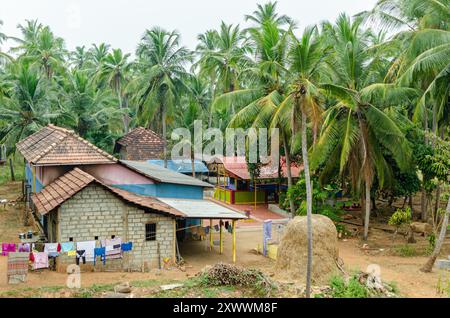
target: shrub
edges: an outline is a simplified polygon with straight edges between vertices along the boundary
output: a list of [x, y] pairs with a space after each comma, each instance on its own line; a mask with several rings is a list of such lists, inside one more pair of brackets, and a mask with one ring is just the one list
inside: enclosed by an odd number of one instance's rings
[[332, 290], [332, 298], [367, 298], [369, 295], [367, 288], [359, 282], [358, 278], [354, 276], [349, 279], [347, 284], [344, 279], [340, 276], [333, 276], [330, 281], [330, 286]]

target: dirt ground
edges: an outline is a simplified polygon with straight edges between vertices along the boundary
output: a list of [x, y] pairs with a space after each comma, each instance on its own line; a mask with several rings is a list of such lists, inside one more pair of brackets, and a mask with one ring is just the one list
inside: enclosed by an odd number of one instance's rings
[[[349, 272], [356, 270], [365, 270], [369, 264], [378, 264], [381, 268], [381, 275], [383, 280], [395, 283], [402, 297], [441, 297], [437, 292], [437, 286], [441, 283], [450, 283], [450, 271], [445, 271], [434, 269], [432, 273], [423, 273], [418, 270], [426, 261], [427, 257], [423, 253], [427, 243], [424, 237], [416, 237], [418, 242], [413, 246], [418, 255], [410, 256], [400, 256], [398, 249], [407, 244], [404, 236], [398, 236], [393, 242], [391, 234], [381, 230], [372, 229], [368, 243], [369, 249], [362, 249], [363, 243], [357, 238], [350, 238], [339, 240], [339, 254], [344, 263], [345, 270]], [[131, 281], [149, 280], [153, 279], [170, 281], [177, 280], [183, 280], [194, 275], [207, 265], [212, 265], [218, 262], [232, 262], [231, 235], [224, 233], [224, 252], [221, 256], [216, 245], [212, 252], [208, 248], [208, 242], [188, 242], [180, 244], [181, 254], [186, 262], [184, 271], [176, 268], [169, 270], [155, 270], [148, 273], [92, 272], [82, 273], [81, 279], [82, 288], [96, 284], [107, 284]], [[237, 232], [237, 264], [249, 268], [257, 268], [271, 275], [274, 274], [274, 261], [258, 254], [255, 250], [262, 240], [262, 231], [261, 226], [241, 226]], [[6, 281], [6, 275], [7, 257], [0, 257], [0, 293], [13, 289], [52, 286], [65, 286], [67, 274], [45, 270], [38, 273], [29, 273], [27, 282], [19, 286], [9, 286]], [[0, 242], [17, 241], [17, 233], [27, 230], [22, 224], [19, 215], [20, 205], [8, 206], [5, 210], [2, 204], [0, 208]], [[6, 186], [0, 186], [0, 198], [15, 199], [20, 191], [20, 183]], [[450, 250], [447, 244], [444, 252], [448, 254]]]

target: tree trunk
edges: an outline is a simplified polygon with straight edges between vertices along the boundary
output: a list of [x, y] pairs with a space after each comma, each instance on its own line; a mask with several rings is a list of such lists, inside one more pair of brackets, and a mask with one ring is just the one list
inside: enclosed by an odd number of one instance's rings
[[[117, 93], [119, 104], [119, 109], [123, 110], [124, 108], [121, 92], [121, 86], [119, 83], [117, 89]], [[123, 114], [122, 117], [123, 125], [125, 134], [128, 133], [129, 129], [128, 118], [127, 114]]]
[[368, 239], [369, 225], [371, 208], [370, 191], [370, 183], [368, 179], [366, 177], [365, 184], [365, 209], [364, 228], [364, 234], [363, 239], [366, 240]]
[[432, 254], [427, 262], [421, 269], [422, 272], [431, 272], [435, 262], [441, 250], [444, 241], [446, 236], [449, 219], [450, 211], [450, 197], [449, 197], [446, 209], [442, 223], [440, 233], [435, 245], [435, 248]]
[[[288, 142], [285, 134], [283, 132], [283, 144], [285, 152], [286, 162], [287, 171], [287, 175], [288, 189], [292, 188], [293, 183], [292, 180], [291, 166], [290, 155], [288, 144]], [[295, 217], [295, 213], [296, 211], [295, 206], [294, 199], [290, 197], [289, 199], [290, 209], [292, 217], [293, 218]]]
[[307, 241], [308, 245], [307, 254], [307, 263], [306, 286], [306, 297], [310, 299], [311, 293], [311, 284], [312, 262], [312, 242], [313, 238], [312, 229], [312, 193], [310, 176], [308, 155], [307, 144], [307, 131], [306, 114], [302, 107], [302, 127], [301, 125], [302, 133], [302, 153], [303, 159], [306, 188], [307, 212]]
[[195, 158], [193, 155], [191, 158], [191, 163], [192, 177], [196, 178], [194, 177], [196, 177], [195, 166]]
[[421, 217], [422, 221], [427, 222], [428, 218], [427, 203], [427, 195], [426, 190], [423, 186], [421, 194]]
[[12, 158], [10, 156], [9, 161], [10, 167], [11, 179], [13, 181], [17, 180], [15, 178], [15, 176], [14, 167]]
[[435, 198], [436, 196], [434, 210], [434, 215], [437, 215], [438, 210], [440, 206], [440, 200], [441, 190], [441, 186], [439, 183], [436, 190]]
[[167, 147], [166, 128], [166, 110], [164, 106], [162, 108], [162, 133], [164, 142], [163, 149], [164, 168], [167, 168]]

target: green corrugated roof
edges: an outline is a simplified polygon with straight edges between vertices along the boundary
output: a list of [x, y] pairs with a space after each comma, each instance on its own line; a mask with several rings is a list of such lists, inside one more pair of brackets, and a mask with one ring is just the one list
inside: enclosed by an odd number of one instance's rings
[[146, 162], [135, 161], [121, 160], [120, 162], [131, 169], [148, 177], [160, 182], [167, 183], [187, 185], [205, 187], [214, 187], [210, 184], [189, 176], [167, 169], [163, 167]]

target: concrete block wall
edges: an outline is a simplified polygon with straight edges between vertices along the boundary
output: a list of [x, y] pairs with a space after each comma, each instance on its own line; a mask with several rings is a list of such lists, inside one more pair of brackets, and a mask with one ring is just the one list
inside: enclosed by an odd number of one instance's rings
[[[98, 247], [100, 244], [100, 240], [109, 238], [113, 235], [122, 238], [123, 242], [133, 241], [133, 252], [123, 254], [128, 254], [118, 265], [116, 260], [109, 260], [104, 268], [110, 270], [118, 270], [122, 265], [122, 269], [141, 270], [143, 266], [147, 269], [158, 268], [159, 263], [163, 264], [163, 258], [173, 259], [175, 255], [174, 229], [175, 219], [155, 213], [148, 213], [124, 201], [101, 186], [92, 183], [61, 205], [57, 212], [58, 226], [58, 242], [67, 242], [71, 237], [74, 242], [94, 240], [98, 236]], [[145, 227], [146, 223], [156, 223], [156, 241], [145, 241]], [[60, 262], [66, 264], [74, 264], [75, 260], [64, 255], [60, 257]], [[104, 267], [99, 267], [100, 259], [98, 257], [96, 269]], [[158, 242], [159, 244], [159, 255], [158, 252]]]

